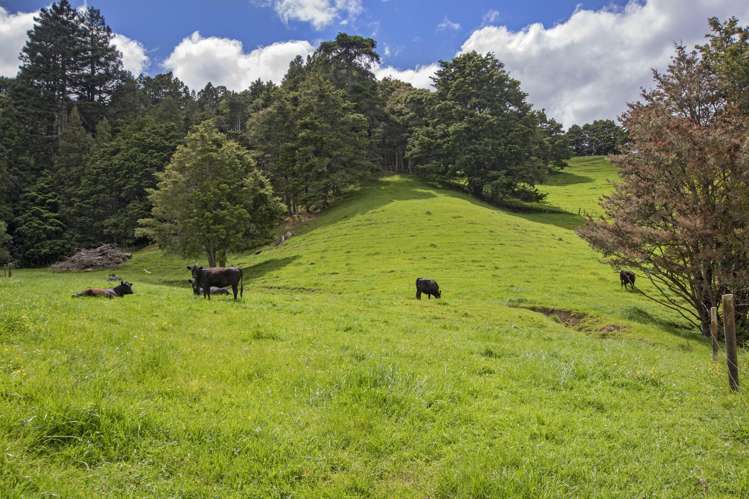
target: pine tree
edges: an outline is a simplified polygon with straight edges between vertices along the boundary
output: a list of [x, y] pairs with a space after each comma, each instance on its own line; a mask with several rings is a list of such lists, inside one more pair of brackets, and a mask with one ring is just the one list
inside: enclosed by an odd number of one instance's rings
[[364, 178], [373, 173], [374, 167], [366, 153], [368, 142], [368, 124], [365, 116], [356, 112], [352, 103], [348, 101], [344, 92], [335, 88], [331, 82], [316, 72], [309, 72], [295, 90], [282, 89], [273, 105], [253, 117], [249, 130], [249, 140], [256, 153], [260, 163], [272, 179], [276, 190], [282, 195], [291, 214], [295, 214], [301, 208], [314, 211], [326, 207], [346, 190], [357, 185]]
[[93, 131], [99, 120], [104, 115], [106, 104], [110, 102], [112, 96], [120, 85], [124, 83], [124, 71], [122, 67], [121, 55], [112, 44], [113, 33], [99, 10], [88, 6], [80, 16], [81, 34], [80, 72], [75, 75], [74, 88], [78, 98], [78, 105], [87, 129]]
[[83, 127], [77, 107], [73, 107], [68, 117], [68, 122], [60, 138], [54, 167], [51, 173], [55, 191], [58, 195], [60, 203], [60, 213], [63, 223], [71, 230], [74, 237], [86, 229], [77, 218], [77, 206], [81, 197], [81, 180], [85, 177], [89, 155], [94, 143], [93, 139]]
[[22, 196], [19, 203], [18, 215], [14, 221], [15, 231], [13, 235], [14, 247], [18, 254], [21, 263], [25, 266], [38, 266], [47, 265], [58, 260], [69, 253], [73, 246], [69, 233], [60, 214], [60, 201], [53, 188], [54, 182], [50, 177], [45, 175], [39, 179]]
[[39, 134], [44, 137], [57, 137], [63, 130], [68, 104], [78, 89], [77, 84], [82, 68], [82, 45], [83, 31], [78, 13], [67, 0], [60, 0], [59, 4], [54, 2], [51, 7], [41, 9], [20, 56], [21, 64], [18, 78], [26, 85], [36, 90], [38, 98], [33, 102], [32, 111], [39, 116]]

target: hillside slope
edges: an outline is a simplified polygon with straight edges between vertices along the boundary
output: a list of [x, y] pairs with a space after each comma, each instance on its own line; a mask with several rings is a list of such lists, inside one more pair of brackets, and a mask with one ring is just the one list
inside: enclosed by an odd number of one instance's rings
[[[618, 278], [570, 229], [580, 222], [576, 207], [591, 213], [614, 172], [603, 159], [580, 159], [565, 173], [550, 182], [548, 203], [570, 213], [513, 213], [492, 208], [459, 193], [437, 189], [410, 178], [386, 177], [308, 224], [283, 245], [231, 259], [247, 272], [244, 301], [194, 299], [187, 285], [186, 262], [154, 250], [141, 251], [119, 274], [135, 283], [136, 294], [117, 301], [75, 300], [68, 296], [78, 288], [103, 284], [104, 273], [65, 275], [26, 270], [0, 283], [0, 495], [106, 495], [447, 497], [649, 495], [672, 497], [749, 494], [749, 397], [727, 393], [724, 366], [711, 363], [708, 346], [638, 294], [620, 290]], [[418, 276], [439, 280], [444, 299], [415, 301], [414, 281]], [[559, 315], [570, 327], [529, 307]]]

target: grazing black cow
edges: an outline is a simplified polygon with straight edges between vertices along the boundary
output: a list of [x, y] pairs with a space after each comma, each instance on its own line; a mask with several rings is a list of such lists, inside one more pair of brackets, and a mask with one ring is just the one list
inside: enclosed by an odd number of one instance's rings
[[422, 293], [428, 295], [429, 299], [433, 296], [437, 299], [441, 297], [441, 293], [438, 285], [436, 281], [428, 279], [416, 278], [416, 298], [420, 300]]
[[620, 273], [620, 279], [621, 287], [627, 288], [629, 284], [630, 289], [634, 289], [636, 277], [634, 273], [630, 271], [622, 270]]
[[240, 290], [240, 296], [243, 297], [243, 273], [241, 269], [236, 267], [205, 267], [195, 265], [186, 267], [192, 272], [193, 282], [193, 290], [197, 287], [201, 289], [203, 294], [204, 298], [210, 299], [212, 287], [222, 287], [231, 286], [234, 298], [236, 302], [238, 289]]
[[74, 297], [90, 296], [91, 297], [106, 297], [110, 299], [117, 297], [122, 297], [128, 294], [133, 294], [132, 284], [126, 281], [121, 281], [119, 285], [113, 288], [89, 288], [72, 295]]
[[[229, 287], [215, 287], [211, 286], [210, 289], [210, 294], [212, 295], [216, 294], [217, 295], [229, 295]], [[187, 280], [191, 284], [193, 291], [194, 295], [198, 296], [203, 293], [202, 288], [196, 285], [195, 281], [192, 279]]]

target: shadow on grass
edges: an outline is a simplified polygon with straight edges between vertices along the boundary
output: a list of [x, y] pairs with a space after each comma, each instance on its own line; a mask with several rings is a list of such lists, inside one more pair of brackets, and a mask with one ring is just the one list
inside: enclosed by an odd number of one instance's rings
[[543, 184], [549, 186], [565, 186], [592, 182], [595, 180], [590, 177], [578, 175], [573, 173], [565, 172], [560, 172], [549, 177]]
[[685, 323], [681, 323], [656, 317], [641, 308], [634, 306], [630, 306], [623, 310], [623, 317], [628, 320], [646, 325], [655, 326], [671, 334], [687, 340], [699, 341], [703, 341], [703, 337], [699, 334], [695, 333], [690, 325]]
[[428, 184], [423, 180], [414, 178], [407, 175], [391, 175], [389, 176], [373, 180], [360, 188], [347, 192], [337, 200], [334, 204], [323, 211], [318, 218], [313, 219], [297, 227], [294, 232], [298, 235], [306, 233], [320, 227], [338, 222], [345, 219], [363, 215], [376, 211], [392, 202], [436, 198], [435, 193], [430, 191], [435, 187]]
[[247, 267], [243, 267], [244, 277], [246, 279], [257, 279], [267, 274], [280, 270], [301, 257], [298, 255], [281, 258], [275, 258], [264, 261]]

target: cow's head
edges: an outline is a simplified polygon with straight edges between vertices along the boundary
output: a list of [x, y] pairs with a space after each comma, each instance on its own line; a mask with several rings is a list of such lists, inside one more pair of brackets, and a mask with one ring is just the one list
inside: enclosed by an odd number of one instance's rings
[[435, 293], [434, 296], [437, 298], [441, 298], [441, 290], [438, 288]]
[[116, 291], [120, 296], [131, 294], [133, 294], [132, 285], [132, 283], [126, 281], [122, 281], [121, 280], [120, 285], [117, 286]]
[[203, 268], [202, 266], [194, 265], [192, 266], [187, 266], [187, 269], [191, 271], [192, 277], [196, 284], [199, 285], [200, 281], [200, 274]]

